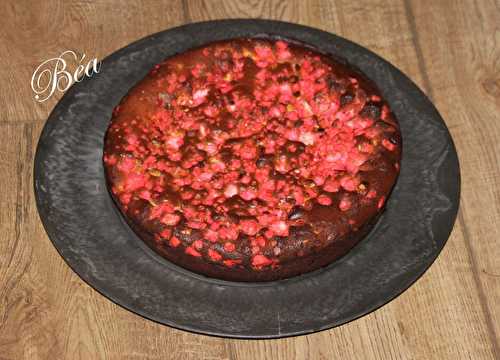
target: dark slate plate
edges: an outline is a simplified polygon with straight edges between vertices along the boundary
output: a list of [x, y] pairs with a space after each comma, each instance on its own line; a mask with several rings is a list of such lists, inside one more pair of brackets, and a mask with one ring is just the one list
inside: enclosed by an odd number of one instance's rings
[[[258, 20], [225, 20], [191, 24], [172, 29], [147, 37], [116, 52], [103, 61], [100, 73], [72, 86], [52, 112], [41, 135], [35, 159], [35, 191], [39, 213], [49, 237], [63, 258], [80, 277], [102, 294], [121, 306], [152, 320], [178, 328], [205, 334], [245, 338], [274, 338], [309, 333], [337, 326], [366, 314], [388, 302], [406, 289], [425, 272], [441, 251], [452, 229], [459, 205], [460, 176], [457, 155], [450, 135], [442, 119], [432, 104], [411, 80], [390, 64], [368, 50], [335, 35], [307, 27], [282, 22]], [[144, 77], [151, 67], [168, 56], [215, 40], [265, 34], [299, 40], [343, 59], [356, 66], [377, 84], [399, 120], [403, 136], [403, 156], [400, 176], [386, 209], [373, 232], [347, 255], [324, 269], [284, 281], [248, 284], [228, 282], [205, 278], [178, 267], [159, 257], [143, 243], [123, 221], [107, 191], [101, 157], [104, 136], [112, 109], [135, 83]]]

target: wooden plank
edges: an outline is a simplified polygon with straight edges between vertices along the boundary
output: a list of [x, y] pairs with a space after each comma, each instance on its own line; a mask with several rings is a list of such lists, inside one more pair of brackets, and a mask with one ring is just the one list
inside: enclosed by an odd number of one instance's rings
[[500, 172], [500, 155], [498, 116], [500, 109], [500, 38], [499, 25], [500, 3], [493, 1], [469, 2], [430, 2], [425, 5], [415, 0], [410, 6], [415, 18], [415, 29], [420, 32], [419, 41], [424, 60], [423, 68], [429, 79], [430, 93], [450, 125], [458, 151], [462, 170], [462, 196], [459, 220], [466, 245], [466, 252], [473, 266], [471, 270], [475, 282], [490, 340], [496, 358], [500, 358], [500, 195], [498, 187]]

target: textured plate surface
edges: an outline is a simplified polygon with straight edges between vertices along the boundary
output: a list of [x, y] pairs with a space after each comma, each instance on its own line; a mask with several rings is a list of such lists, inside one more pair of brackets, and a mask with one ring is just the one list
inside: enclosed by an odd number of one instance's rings
[[[185, 25], [150, 36], [121, 49], [104, 60], [99, 73], [71, 87], [52, 112], [41, 135], [35, 158], [35, 192], [40, 217], [51, 240], [63, 258], [80, 277], [102, 294], [118, 304], [149, 319], [178, 328], [213, 335], [248, 338], [274, 338], [308, 333], [336, 326], [368, 313], [394, 298], [418, 279], [437, 257], [451, 232], [458, 208], [460, 181], [459, 164], [454, 146], [445, 124], [432, 104], [411, 80], [390, 64], [368, 50], [335, 35], [295, 24], [261, 20], [223, 20]], [[256, 284], [232, 283], [203, 277], [177, 267], [157, 255], [144, 244], [124, 222], [107, 191], [102, 163], [103, 139], [113, 108], [134, 84], [143, 78], [152, 66], [167, 57], [211, 41], [264, 34], [299, 40], [353, 64], [374, 81], [398, 118], [403, 138], [403, 154], [400, 176], [382, 217], [370, 234], [348, 254], [325, 269], [287, 280]]]

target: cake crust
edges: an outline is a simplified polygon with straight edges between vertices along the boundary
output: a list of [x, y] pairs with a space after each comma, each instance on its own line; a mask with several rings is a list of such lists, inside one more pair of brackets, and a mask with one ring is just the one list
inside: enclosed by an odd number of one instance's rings
[[149, 246], [173, 263], [203, 275], [234, 281], [267, 281], [290, 277], [323, 267], [346, 253], [367, 234], [380, 215], [398, 175], [401, 153], [401, 138], [397, 121], [375, 86], [356, 70], [308, 47], [280, 40], [258, 39], [236, 39], [211, 44], [171, 57], [158, 65], [128, 93], [114, 111], [105, 139], [103, 160], [110, 193], [130, 226]]

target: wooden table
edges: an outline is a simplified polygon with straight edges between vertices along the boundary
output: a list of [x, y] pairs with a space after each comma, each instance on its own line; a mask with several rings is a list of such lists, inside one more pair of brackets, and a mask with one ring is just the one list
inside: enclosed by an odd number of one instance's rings
[[[0, 69], [0, 203], [0, 359], [335, 359], [500, 359], [500, 2], [487, 0], [465, 1], [392, 1], [388, 0], [328, 1], [142, 1], [128, 3], [102, 0], [4, 1], [0, 5], [0, 51], [2, 62]], [[69, 269], [50, 242], [40, 222], [34, 201], [32, 173], [34, 152], [40, 132], [50, 112], [61, 96], [59, 92], [43, 103], [35, 102], [30, 84], [32, 72], [39, 63], [68, 49], [100, 59], [135, 40], [152, 33], [185, 23], [204, 20], [236, 17], [259, 17], [284, 20], [312, 26], [344, 36], [378, 53], [410, 76], [431, 98], [446, 121], [458, 150], [462, 172], [461, 208], [451, 238], [436, 262], [415, 285], [394, 301], [371, 314], [339, 328], [310, 335], [278, 340], [256, 341], [231, 340], [191, 334], [153, 323], [121, 308], [94, 291]]]

